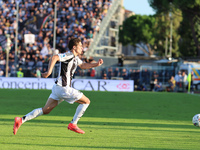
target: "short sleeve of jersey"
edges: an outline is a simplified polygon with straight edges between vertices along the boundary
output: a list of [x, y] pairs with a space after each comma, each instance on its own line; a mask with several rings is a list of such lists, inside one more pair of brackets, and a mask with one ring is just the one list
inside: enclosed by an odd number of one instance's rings
[[76, 59], [77, 57], [77, 65], [79, 65], [83, 63], [83, 62], [77, 55]]
[[58, 53], [59, 59], [59, 61], [62, 62], [70, 59], [74, 57], [75, 56], [71, 53], [67, 54], [69, 53], [60, 53], [59, 55]]

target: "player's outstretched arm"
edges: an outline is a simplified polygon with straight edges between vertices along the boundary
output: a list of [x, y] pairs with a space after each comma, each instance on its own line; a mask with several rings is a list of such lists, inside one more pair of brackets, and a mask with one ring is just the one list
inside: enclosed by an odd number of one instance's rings
[[101, 66], [103, 63], [103, 59], [98, 59], [100, 60], [96, 63], [83, 63], [80, 65], [78, 66], [82, 69], [89, 69], [95, 67]]
[[48, 71], [44, 73], [42, 73], [42, 77], [46, 78], [50, 75], [51, 75], [53, 68], [56, 62], [59, 61], [59, 56], [57, 55], [53, 55], [55, 56], [52, 56], [49, 62], [48, 69]]

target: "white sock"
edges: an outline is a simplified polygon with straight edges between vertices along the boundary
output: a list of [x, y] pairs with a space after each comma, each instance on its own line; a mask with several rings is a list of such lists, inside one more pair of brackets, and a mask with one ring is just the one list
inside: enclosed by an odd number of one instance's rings
[[43, 115], [43, 113], [42, 108], [39, 108], [35, 109], [29, 113], [27, 114], [23, 117], [22, 118], [22, 123], [26, 122], [27, 121], [35, 118], [41, 115]]
[[77, 124], [78, 121], [82, 116], [86, 110], [89, 105], [90, 104], [79, 104], [77, 108], [74, 116], [72, 121], [71, 122], [71, 123], [76, 124]]

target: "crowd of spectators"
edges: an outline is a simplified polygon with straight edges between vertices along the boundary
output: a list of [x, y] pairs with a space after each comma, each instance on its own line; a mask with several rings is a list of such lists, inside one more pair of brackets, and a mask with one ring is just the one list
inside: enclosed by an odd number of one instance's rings
[[[101, 22], [111, 5], [113, 0], [19, 0], [19, 12], [17, 12], [16, 4], [16, 0], [0, 0], [0, 77], [5, 76], [6, 68], [6, 49], [1, 42], [2, 38], [9, 34], [12, 42], [12, 46], [8, 56], [9, 68], [9, 77], [41, 77], [41, 72], [47, 71], [47, 68], [50, 56], [54, 53], [62, 53], [68, 51], [67, 42], [73, 37], [77, 37], [81, 39], [84, 47], [84, 52], [87, 51], [89, 46], [95, 35], [99, 30]], [[161, 83], [169, 83], [165, 90], [170, 91], [177, 91], [181, 88], [185, 90], [187, 77], [185, 72], [180, 72], [174, 77], [174, 70], [160, 70], [154, 71], [146, 69], [138, 69], [118, 67], [111, 67], [107, 68], [102, 68], [100, 74], [93, 68], [86, 70], [79, 69], [75, 72], [75, 76], [96, 78], [103, 79], [113, 79], [134, 80], [134, 84], [138, 87], [135, 89], [144, 91], [148, 90], [147, 86], [150, 85], [150, 90], [157, 91], [163, 91], [164, 89]], [[57, 3], [56, 36], [56, 50], [53, 49], [54, 18], [55, 2]], [[35, 42], [33, 43], [25, 44], [24, 34], [35, 34]], [[95, 62], [93, 58], [86, 59], [83, 54], [80, 58], [85, 62]], [[15, 41], [16, 29], [18, 30], [17, 51], [15, 51]], [[18, 28], [17, 25], [16, 17], [17, 13], [19, 17]]]
[[[174, 77], [174, 74], [170, 74], [170, 79], [169, 77], [165, 78], [169, 80], [163, 84], [163, 83], [164, 82], [160, 81], [156, 78], [154, 80], [151, 84], [151, 90], [154, 91], [159, 92], [159, 91], [176, 92], [184, 92], [188, 91], [188, 87], [191, 93], [194, 93], [194, 89], [196, 88], [193, 82], [194, 80], [194, 73], [192, 70], [190, 75], [189, 79], [187, 73], [186, 75], [186, 70], [180, 70]], [[190, 81], [190, 86], [189, 84]]]
[[[123, 80], [134, 80], [134, 84], [136, 89], [139, 90], [148, 90], [161, 91], [166, 90], [162, 87], [162, 83], [165, 85], [171, 85], [169, 81], [175, 74], [174, 69], [168, 69], [156, 70], [148, 69], [146, 68], [142, 69], [138, 67], [130, 68], [122, 67], [118, 66], [120, 67], [109, 67], [103, 68], [98, 72], [94, 69], [84, 70], [78, 69], [75, 73], [75, 79], [78, 75], [78, 77], [92, 77], [98, 79], [116, 80], [114, 79]], [[89, 60], [90, 62], [93, 61], [92, 56]], [[157, 88], [159, 84], [160, 88], [155, 89], [156, 86]], [[87, 61], [87, 59], [82, 59], [85, 61]], [[95, 71], [95, 76], [94, 77], [94, 73]]]
[[[153, 91], [158, 92], [162, 91], [175, 92], [186, 92], [188, 87], [188, 80], [186, 72], [185, 70], [179, 71], [176, 75], [174, 69], [169, 69], [155, 70], [147, 69], [147, 68], [140, 70], [140, 68], [137, 69], [120, 67], [108, 67], [110, 68], [106, 68], [102, 69], [101, 74], [99, 78], [104, 79], [111, 79], [130, 80], [134, 80], [135, 90], [144, 91]], [[191, 91], [193, 94], [195, 88], [193, 83], [194, 77], [193, 72], [191, 72]]]
[[[21, 0], [19, 4], [19, 9], [18, 16], [19, 14], [18, 32], [17, 61], [17, 65], [14, 64], [16, 60], [15, 53], [15, 37], [17, 24], [16, 19], [17, 12], [16, 5], [17, 5], [15, 0], [0, 0], [0, 37], [9, 34], [13, 45], [10, 51], [9, 56], [9, 76], [16, 76], [20, 67], [24, 72], [24, 76], [28, 77], [33, 75], [32, 70], [37, 68], [41, 71], [45, 71], [49, 58], [54, 52], [59, 53], [65, 52], [69, 50], [67, 46], [68, 41], [73, 37], [77, 37], [81, 39], [84, 47], [84, 51], [87, 51], [89, 46], [95, 35], [99, 30], [100, 25], [102, 20], [105, 16], [112, 3], [112, 0]], [[5, 76], [5, 72], [6, 56], [5, 50], [1, 44], [0, 46], [0, 67], [2, 76]], [[52, 49], [53, 45], [54, 21], [54, 15], [55, 1], [57, 4], [57, 13], [56, 36], [56, 47], [57, 51]], [[35, 42], [30, 44], [25, 44], [24, 39], [24, 34], [35, 34]], [[38, 22], [41, 25], [38, 29]], [[43, 19], [42, 21], [38, 18]]]

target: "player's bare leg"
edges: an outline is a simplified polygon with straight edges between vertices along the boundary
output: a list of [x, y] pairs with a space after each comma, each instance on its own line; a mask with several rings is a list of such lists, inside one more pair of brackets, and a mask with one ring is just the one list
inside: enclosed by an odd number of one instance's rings
[[35, 109], [21, 118], [20, 117], [16, 117], [15, 120], [14, 126], [13, 127], [13, 131], [14, 135], [16, 134], [19, 128], [23, 123], [27, 121], [35, 118], [41, 115], [50, 113], [53, 109], [54, 108], [58, 105], [58, 101], [51, 98], [49, 98], [46, 103], [44, 107], [43, 108], [39, 108]]
[[49, 114], [53, 109], [54, 108], [58, 105], [59, 101], [57, 100], [55, 100], [51, 98], [49, 98], [46, 103], [44, 107], [42, 108], [43, 112], [43, 114]]
[[78, 133], [84, 134], [85, 132], [79, 128], [78, 129], [77, 123], [82, 116], [86, 110], [90, 103], [90, 100], [84, 95], [80, 98], [82, 99], [80, 99], [75, 102], [79, 103], [78, 107], [77, 108], [74, 116], [71, 122], [68, 126], [68, 129]]

